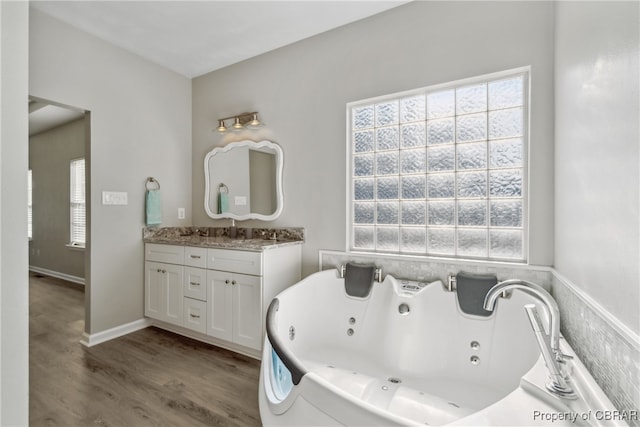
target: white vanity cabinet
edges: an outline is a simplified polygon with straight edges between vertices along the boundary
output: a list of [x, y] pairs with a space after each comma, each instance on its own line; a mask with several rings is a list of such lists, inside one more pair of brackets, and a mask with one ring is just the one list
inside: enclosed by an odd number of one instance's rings
[[183, 307], [183, 267], [181, 266], [184, 255], [184, 248], [179, 246], [163, 245], [146, 245], [145, 264], [145, 316], [178, 325], [182, 323]]
[[262, 251], [145, 243], [145, 316], [157, 320], [156, 326], [255, 357], [260, 357], [264, 332], [266, 311], [273, 297], [289, 286], [299, 281], [301, 277], [301, 244], [294, 244], [271, 247]]
[[262, 300], [261, 277], [223, 271], [210, 270], [207, 276], [207, 284], [209, 303], [207, 333], [212, 336], [254, 349], [260, 350], [262, 342], [261, 304]]
[[208, 249], [207, 266], [210, 270], [207, 277], [208, 285], [209, 306], [207, 331], [209, 335], [232, 341], [237, 344], [257, 350], [261, 350], [262, 338], [262, 289], [263, 269], [262, 256], [261, 252], [231, 251], [220, 249]]

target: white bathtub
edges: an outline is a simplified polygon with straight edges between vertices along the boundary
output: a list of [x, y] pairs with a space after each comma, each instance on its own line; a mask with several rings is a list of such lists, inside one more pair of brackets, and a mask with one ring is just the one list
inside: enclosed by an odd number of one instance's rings
[[[388, 274], [382, 283], [375, 283], [370, 295], [365, 299], [348, 297], [337, 270], [328, 270], [312, 275], [278, 295], [269, 308], [259, 387], [260, 414], [264, 425], [555, 425], [627, 425], [618, 417], [612, 421], [616, 411], [577, 358], [567, 363], [571, 384], [578, 394], [578, 400], [560, 399], [546, 391], [547, 372], [523, 306], [537, 301], [525, 293], [514, 290], [510, 298], [500, 298], [495, 311], [490, 317], [469, 316], [459, 310], [455, 292], [448, 292], [439, 280], [410, 293], [402, 289], [401, 283]], [[575, 357], [573, 350], [562, 340], [562, 351]]]

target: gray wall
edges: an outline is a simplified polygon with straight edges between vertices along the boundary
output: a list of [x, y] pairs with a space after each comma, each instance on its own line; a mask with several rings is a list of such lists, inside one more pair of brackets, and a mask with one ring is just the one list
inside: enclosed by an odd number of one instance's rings
[[2, 93], [0, 111], [0, 304], [0, 426], [19, 426], [28, 424], [28, 306], [27, 255], [27, 223], [26, 208], [27, 204], [28, 108], [28, 3], [0, 1], [0, 91]]
[[[640, 285], [640, 199], [639, 195], [640, 133], [639, 43], [640, 9], [637, 2], [558, 2], [556, 11], [555, 90], [556, 129], [555, 134], [555, 266], [558, 273], [554, 279], [552, 292], [559, 304], [562, 317], [562, 331], [582, 361], [619, 411], [639, 411], [640, 380], [638, 373], [640, 358], [639, 317]], [[630, 425], [640, 426], [639, 420], [629, 420]]]
[[[177, 208], [191, 206], [191, 81], [186, 78], [75, 29], [33, 9], [30, 13], [29, 54], [29, 89], [32, 96], [91, 111], [90, 165], [90, 204], [89, 245], [90, 263], [86, 272], [89, 302], [86, 332], [93, 334], [143, 318], [143, 247], [141, 230], [144, 225], [144, 195], [146, 177], [153, 176], [160, 181], [163, 200], [164, 226], [191, 225], [189, 208], [185, 220], [177, 220]], [[123, 191], [128, 193], [128, 206], [102, 205], [102, 191]]]
[[32, 199], [33, 205], [33, 237], [29, 245], [29, 266], [84, 279], [85, 272], [84, 263], [84, 251], [66, 246], [70, 239], [70, 160], [85, 157], [85, 127], [84, 118], [75, 121], [33, 136], [29, 138], [29, 167], [32, 171], [33, 181]]
[[250, 204], [251, 202], [251, 211], [257, 213], [265, 215], [271, 215], [277, 210], [277, 181], [276, 177], [277, 171], [275, 154], [262, 152], [257, 150], [249, 150]]
[[414, 2], [359, 22], [333, 30], [229, 67], [193, 79], [193, 224], [198, 225], [227, 225], [229, 221], [209, 220], [201, 204], [204, 194], [203, 158], [214, 146], [222, 145], [223, 137], [214, 132], [218, 118], [247, 111], [258, 111], [272, 133], [272, 139], [283, 147], [285, 159], [284, 176], [285, 207], [281, 217], [270, 225], [306, 227], [306, 240], [303, 250], [303, 275], [318, 270], [318, 249], [344, 250], [346, 246], [345, 226], [346, 216], [346, 103], [353, 101], [518, 67], [530, 65], [532, 86], [531, 102], [530, 161], [532, 166], [530, 185], [530, 260], [532, 264], [551, 265], [553, 258], [553, 92], [553, 4], [548, 2]]
[[556, 122], [555, 145], [556, 154], [555, 217], [555, 268], [636, 333], [640, 333], [640, 316], [638, 306], [640, 299], [640, 224], [639, 195], [640, 135], [638, 120], [640, 115], [639, 66], [639, 6], [637, 2], [560, 2], [557, 7], [556, 54]]

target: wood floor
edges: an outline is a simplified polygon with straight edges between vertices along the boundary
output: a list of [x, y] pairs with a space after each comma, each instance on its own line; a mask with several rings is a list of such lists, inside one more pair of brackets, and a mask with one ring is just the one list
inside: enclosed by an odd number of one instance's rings
[[84, 327], [84, 293], [81, 287], [56, 279], [30, 275], [30, 426], [259, 426], [258, 393], [259, 361], [155, 328], [148, 328], [111, 341], [88, 348], [79, 343]]

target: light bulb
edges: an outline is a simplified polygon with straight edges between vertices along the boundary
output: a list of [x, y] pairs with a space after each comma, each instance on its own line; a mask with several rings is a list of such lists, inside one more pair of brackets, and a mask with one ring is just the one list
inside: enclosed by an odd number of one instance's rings
[[227, 131], [227, 129], [224, 124], [224, 121], [220, 120], [219, 121], [219, 126], [217, 127], [217, 131], [221, 133], [223, 133]]

